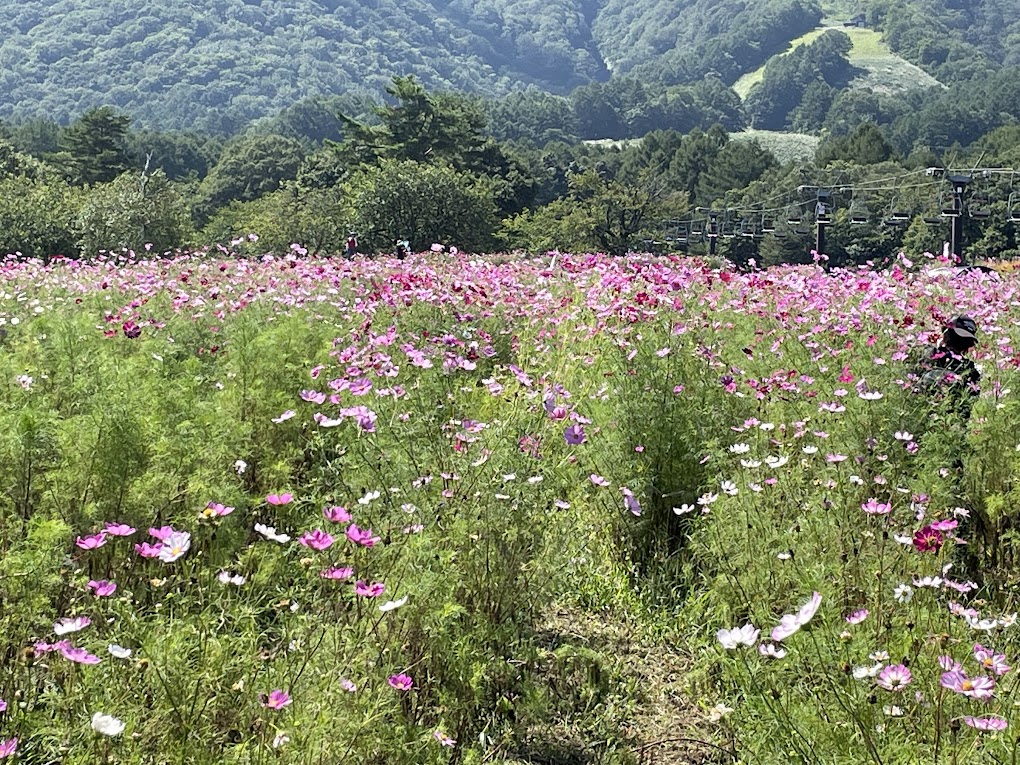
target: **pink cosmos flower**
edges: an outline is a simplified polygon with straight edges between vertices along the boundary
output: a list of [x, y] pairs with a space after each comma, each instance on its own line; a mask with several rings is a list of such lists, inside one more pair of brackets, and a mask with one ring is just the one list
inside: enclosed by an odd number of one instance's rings
[[292, 410], [287, 410], [279, 416], [275, 418], [271, 418], [273, 423], [280, 424], [296, 416], [296, 412]]
[[434, 738], [441, 746], [451, 748], [456, 745], [456, 740], [448, 736], [443, 732], [438, 729], [433, 734]]
[[333, 580], [345, 580], [351, 578], [354, 573], [354, 569], [351, 567], [333, 567], [320, 572], [320, 577]]
[[903, 664], [886, 666], [880, 673], [876, 680], [876, 684], [887, 691], [896, 692], [902, 691], [912, 680], [912, 675], [909, 669]]
[[221, 503], [216, 503], [210, 501], [200, 515], [206, 518], [223, 517], [232, 513], [235, 509], [234, 507], [226, 506]]
[[324, 508], [323, 513], [326, 520], [336, 523], [349, 523], [352, 519], [351, 515], [343, 506], [333, 506]]
[[348, 528], [346, 532], [347, 538], [351, 541], [362, 546], [371, 548], [380, 542], [381, 538], [377, 536], [372, 536], [372, 529], [360, 529], [357, 525], [352, 523]]
[[994, 694], [995, 683], [994, 679], [982, 676], [973, 678], [969, 678], [962, 670], [955, 670], [943, 674], [941, 678], [941, 685], [950, 690], [975, 699], [984, 699], [991, 698]]
[[158, 557], [162, 548], [162, 544], [151, 544], [147, 543], [135, 544], [135, 552], [142, 557], [147, 558], [154, 558]]
[[78, 547], [84, 550], [89, 550], [96, 549], [106, 544], [106, 532], [100, 532], [94, 535], [83, 537], [77, 537], [75, 543]]
[[355, 584], [355, 593], [359, 596], [372, 598], [381, 596], [385, 590], [385, 585], [381, 582], [375, 582], [371, 584], [367, 584], [364, 580], [357, 580]]
[[913, 544], [916, 550], [920, 552], [939, 552], [944, 543], [944, 537], [943, 533], [937, 530], [932, 525], [928, 525], [915, 532], [913, 539]]
[[117, 584], [111, 581], [105, 580], [90, 580], [87, 585], [91, 589], [92, 589], [97, 597], [107, 597], [113, 594], [117, 589]]
[[165, 563], [173, 562], [179, 559], [190, 549], [191, 539], [191, 535], [187, 532], [175, 532], [166, 538], [160, 548], [158, 555], [159, 559]]
[[603, 487], [611, 485], [609, 481], [603, 477], [597, 474], [591, 474], [590, 477], [592, 484]]
[[963, 719], [964, 723], [971, 727], [983, 732], [998, 732], [1006, 729], [1008, 725], [1007, 721], [1001, 717], [991, 716], [977, 718], [970, 716], [965, 716]]
[[939, 657], [938, 662], [941, 668], [947, 672], [952, 672], [962, 670], [962, 665], [950, 656], [944, 656]]
[[413, 679], [409, 676], [403, 673], [392, 675], [388, 678], [388, 684], [395, 689], [401, 691], [409, 691], [413, 686]]
[[13, 737], [12, 739], [6, 740], [0, 739], [0, 759], [11, 757], [16, 753], [17, 749], [18, 739]]
[[262, 705], [268, 708], [275, 710], [280, 710], [292, 703], [292, 699], [287, 692], [280, 689], [275, 689], [269, 693]]
[[168, 538], [176, 532], [171, 526], [165, 526], [158, 528], [149, 528], [149, 535], [163, 542], [167, 540]]
[[341, 688], [345, 691], [349, 693], [353, 693], [357, 691], [357, 686], [354, 682], [346, 678], [341, 680], [339, 684]]
[[932, 529], [941, 532], [946, 532], [954, 530], [958, 527], [958, 521], [954, 518], [937, 521], [930, 524]]
[[846, 617], [846, 621], [848, 624], [855, 625], [861, 623], [868, 617], [869, 613], [868, 609], [861, 609], [851, 613]]
[[891, 503], [881, 503], [875, 498], [870, 498], [867, 502], [861, 505], [862, 510], [866, 513], [876, 515], [884, 515], [890, 513], [892, 509]]
[[112, 523], [107, 522], [102, 533], [112, 536], [119, 536], [117, 537], [129, 536], [135, 533], [138, 530], [126, 524]]
[[975, 644], [974, 649], [974, 655], [976, 660], [986, 671], [990, 671], [999, 676], [1002, 676], [1010, 670], [1010, 666], [1006, 662], [1006, 658], [1004, 654], [996, 654], [990, 649], [988, 649], [979, 644]]
[[6, 712], [7, 708], [7, 703], [4, 699], [0, 699], [0, 713]]
[[265, 500], [268, 504], [275, 505], [286, 505], [293, 501], [293, 495], [289, 493], [282, 494], [271, 494], [266, 497]]
[[93, 665], [97, 664], [101, 661], [99, 657], [91, 654], [84, 648], [77, 648], [69, 645], [61, 648], [60, 653], [66, 659], [73, 662], [89, 665]]
[[320, 551], [328, 549], [334, 542], [335, 538], [326, 532], [317, 529], [313, 531], [307, 532], [299, 538], [299, 543], [304, 546], [316, 550]]

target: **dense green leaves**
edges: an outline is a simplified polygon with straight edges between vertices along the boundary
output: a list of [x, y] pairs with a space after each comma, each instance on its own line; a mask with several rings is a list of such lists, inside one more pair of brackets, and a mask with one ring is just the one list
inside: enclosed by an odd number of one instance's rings
[[483, 181], [475, 181], [447, 166], [404, 161], [384, 160], [377, 166], [367, 167], [352, 180], [350, 202], [362, 242], [376, 249], [385, 248], [398, 239], [407, 239], [413, 250], [427, 249], [432, 243], [451, 244], [470, 251], [483, 251], [493, 246], [492, 234], [497, 223], [494, 195]]

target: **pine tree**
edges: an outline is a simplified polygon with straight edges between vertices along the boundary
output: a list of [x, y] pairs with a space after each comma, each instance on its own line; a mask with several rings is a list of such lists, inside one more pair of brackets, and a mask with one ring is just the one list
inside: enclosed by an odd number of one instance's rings
[[68, 176], [76, 183], [84, 185], [110, 181], [129, 168], [129, 163], [125, 140], [131, 120], [128, 116], [118, 114], [110, 107], [99, 107], [86, 112], [66, 129], [60, 139], [61, 153], [57, 156], [65, 162]]

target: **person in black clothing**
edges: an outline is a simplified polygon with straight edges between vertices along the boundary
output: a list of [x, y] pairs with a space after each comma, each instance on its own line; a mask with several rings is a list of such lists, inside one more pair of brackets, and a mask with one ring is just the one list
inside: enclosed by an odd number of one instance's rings
[[967, 355], [977, 344], [977, 325], [972, 317], [961, 315], [953, 319], [944, 331], [939, 346], [926, 346], [916, 356], [912, 374], [914, 378], [913, 392], [929, 396], [935, 402], [947, 404], [949, 409], [956, 412], [964, 422], [969, 419], [973, 401], [979, 394], [980, 373], [975, 364]]

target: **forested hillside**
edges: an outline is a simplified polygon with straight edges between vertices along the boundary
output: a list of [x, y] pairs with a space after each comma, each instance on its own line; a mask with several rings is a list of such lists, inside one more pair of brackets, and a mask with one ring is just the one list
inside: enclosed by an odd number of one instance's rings
[[725, 0], [639, 0], [550, 0], [236, 0], [137, 2], [122, 0], [0, 0], [0, 118], [43, 116], [65, 121], [95, 106], [110, 105], [125, 111], [147, 126], [196, 128], [228, 133], [258, 117], [272, 114], [305, 97], [357, 92], [379, 96], [393, 75], [414, 74], [428, 87], [499, 96], [528, 83], [564, 95], [577, 86], [631, 71], [653, 81], [674, 84], [691, 83], [714, 71], [729, 85], [743, 72], [756, 67], [818, 21], [820, 11], [815, 0]]

